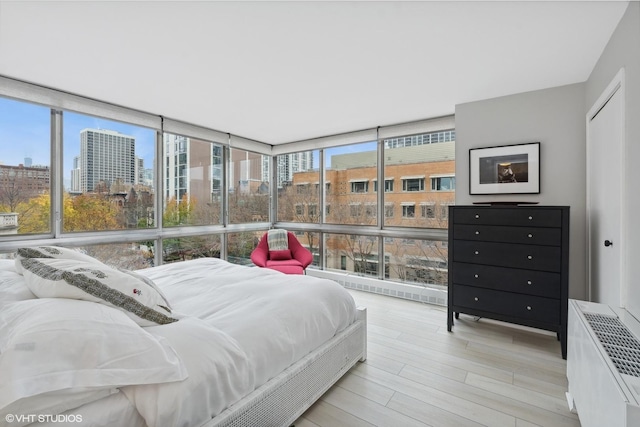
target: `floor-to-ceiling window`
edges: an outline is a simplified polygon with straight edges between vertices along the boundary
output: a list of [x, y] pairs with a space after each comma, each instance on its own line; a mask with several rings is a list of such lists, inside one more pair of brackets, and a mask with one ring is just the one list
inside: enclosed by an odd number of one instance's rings
[[[434, 132], [407, 135], [382, 139], [382, 144], [384, 151], [384, 226], [389, 227], [401, 227], [423, 229], [439, 229], [443, 230], [448, 228], [448, 206], [455, 202], [455, 130], [442, 130]], [[384, 238], [385, 266], [385, 277], [391, 280], [412, 283], [446, 285], [448, 256], [446, 241], [415, 238]]]
[[148, 228], [155, 226], [155, 200], [156, 192], [153, 186], [156, 132], [154, 130], [130, 124], [72, 112], [62, 111], [63, 125], [63, 169], [64, 185], [62, 219], [63, 231], [68, 232], [118, 230]]
[[270, 147], [258, 142], [156, 116], [52, 91], [42, 104], [0, 98], [0, 138], [11, 141], [0, 160], [0, 238], [7, 252], [18, 245], [7, 234], [25, 235], [36, 233], [58, 245], [62, 237], [66, 243], [113, 265], [136, 268], [203, 257], [220, 257], [251, 266], [250, 253], [269, 226], [286, 225], [314, 255], [313, 267], [369, 279], [381, 279], [423, 286], [446, 284], [448, 207], [455, 199], [455, 135], [452, 118], [399, 125], [327, 138], [318, 146], [313, 142], [301, 143], [300, 151], [269, 156]]
[[377, 142], [368, 142], [325, 149], [325, 168], [324, 172], [326, 187], [325, 203], [327, 208], [325, 223], [335, 224], [375, 225], [377, 221], [374, 207], [377, 202], [375, 187], [377, 175]]
[[0, 182], [0, 237], [21, 234], [51, 233], [51, 142], [52, 138], [51, 125], [51, 108], [6, 98], [0, 98]]
[[230, 151], [228, 192], [229, 196], [229, 222], [233, 224], [253, 222], [269, 222], [270, 187], [269, 182], [270, 172], [269, 163], [264, 161], [262, 154], [241, 149], [233, 148]]

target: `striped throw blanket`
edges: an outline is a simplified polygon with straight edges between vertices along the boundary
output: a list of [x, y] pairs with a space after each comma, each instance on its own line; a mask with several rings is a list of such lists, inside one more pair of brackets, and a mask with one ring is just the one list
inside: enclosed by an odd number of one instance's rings
[[274, 250], [284, 250], [288, 249], [288, 238], [286, 230], [278, 229], [268, 230], [268, 237], [267, 235], [269, 250], [273, 251]]

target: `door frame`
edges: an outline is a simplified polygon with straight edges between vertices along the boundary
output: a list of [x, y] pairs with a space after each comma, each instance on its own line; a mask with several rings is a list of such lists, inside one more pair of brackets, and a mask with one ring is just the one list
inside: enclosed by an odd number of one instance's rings
[[592, 142], [590, 132], [590, 125], [591, 121], [614, 95], [618, 92], [621, 97], [622, 109], [621, 125], [622, 129], [621, 157], [618, 179], [621, 193], [620, 216], [619, 220], [620, 226], [620, 235], [618, 244], [620, 248], [620, 262], [618, 266], [620, 275], [620, 307], [624, 306], [623, 302], [627, 299], [627, 241], [626, 237], [627, 225], [627, 203], [626, 199], [627, 189], [625, 178], [626, 174], [627, 145], [626, 130], [625, 70], [621, 68], [587, 113], [586, 118], [586, 184], [587, 192], [586, 196], [587, 232], [587, 275], [588, 279], [587, 290], [587, 299], [592, 302], [592, 253], [591, 212], [591, 165], [591, 148]]

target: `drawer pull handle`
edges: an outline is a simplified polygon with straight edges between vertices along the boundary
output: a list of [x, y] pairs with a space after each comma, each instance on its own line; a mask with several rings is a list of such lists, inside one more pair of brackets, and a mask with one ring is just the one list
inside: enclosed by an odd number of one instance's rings
[[534, 236], [532, 234], [528, 234], [528, 238], [532, 238]]
[[531, 311], [532, 310], [531, 306], [528, 306], [526, 307], [528, 311]]
[[478, 235], [481, 233], [479, 231], [475, 231], [475, 234]]
[[477, 278], [480, 276], [477, 274], [475, 274], [474, 277]]
[[475, 251], [475, 255], [478, 255], [479, 253], [479, 251]]
[[528, 219], [531, 220], [534, 218], [531, 216], [529, 216]]
[[529, 279], [527, 282], [528, 285], [531, 285], [532, 283], [531, 279], [530, 281]]
[[479, 217], [479, 214], [476, 214], [475, 217], [477, 219], [479, 219], [480, 215]]
[[474, 297], [475, 302], [476, 301], [479, 301], [479, 298], [478, 297]]
[[530, 260], [531, 260], [534, 258], [530, 255], [529, 255], [526, 257]]

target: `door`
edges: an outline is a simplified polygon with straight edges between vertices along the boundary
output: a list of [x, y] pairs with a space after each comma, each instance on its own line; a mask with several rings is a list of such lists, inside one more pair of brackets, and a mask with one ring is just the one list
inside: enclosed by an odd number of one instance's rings
[[622, 196], [624, 189], [624, 100], [622, 86], [619, 82], [603, 94], [602, 101], [596, 104], [588, 116], [587, 143], [587, 195], [589, 231], [589, 258], [590, 300], [616, 307], [624, 306], [623, 265], [623, 246]]

